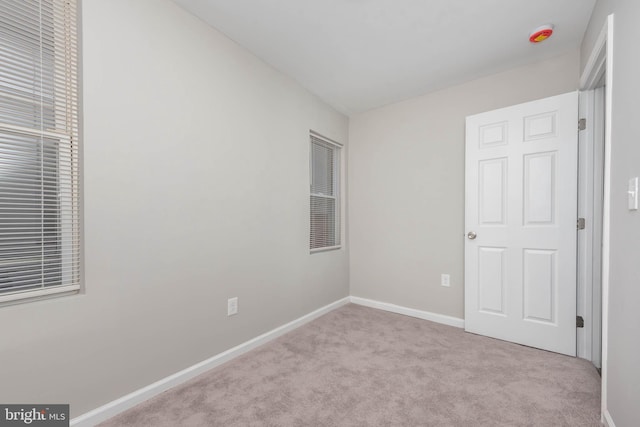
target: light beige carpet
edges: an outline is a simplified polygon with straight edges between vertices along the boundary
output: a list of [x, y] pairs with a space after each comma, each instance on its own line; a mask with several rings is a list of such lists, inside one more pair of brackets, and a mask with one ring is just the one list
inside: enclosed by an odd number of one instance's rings
[[413, 318], [348, 304], [284, 336], [135, 407], [105, 422], [102, 426], [148, 426], [152, 427], [201, 426], [553, 426], [599, 426], [600, 379], [594, 367], [586, 361], [466, 333], [459, 329]]

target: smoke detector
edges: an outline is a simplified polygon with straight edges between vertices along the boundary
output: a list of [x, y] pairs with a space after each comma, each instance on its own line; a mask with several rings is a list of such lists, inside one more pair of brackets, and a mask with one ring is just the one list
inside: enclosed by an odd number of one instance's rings
[[554, 26], [549, 24], [538, 27], [530, 34], [529, 41], [532, 43], [539, 43], [545, 40], [551, 36], [553, 32]]

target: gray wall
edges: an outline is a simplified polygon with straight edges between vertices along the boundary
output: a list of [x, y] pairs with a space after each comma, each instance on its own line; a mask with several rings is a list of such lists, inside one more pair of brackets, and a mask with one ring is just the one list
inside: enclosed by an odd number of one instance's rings
[[[575, 90], [578, 82], [579, 55], [577, 50], [564, 56], [501, 73], [354, 116], [350, 121], [349, 175], [350, 243], [350, 279], [352, 295], [461, 318], [463, 313], [464, 176], [465, 116]], [[451, 288], [440, 286], [440, 273], [451, 273]]]
[[603, 11], [593, 17], [583, 48], [583, 54], [589, 55], [591, 48], [585, 44], [592, 38], [592, 33], [599, 33], [607, 13], [613, 11], [615, 15], [613, 57], [611, 173], [610, 264], [610, 285], [607, 378], [607, 407], [617, 427], [628, 427], [637, 426], [640, 420], [640, 369], [638, 365], [640, 320], [638, 314], [640, 303], [640, 218], [640, 212], [627, 210], [627, 185], [629, 178], [640, 176], [640, 130], [637, 117], [640, 110], [640, 60], [638, 46], [640, 39], [640, 3], [636, 0], [600, 0], [595, 8]]
[[[84, 130], [84, 195], [86, 292], [82, 295], [0, 308], [0, 402], [70, 402], [73, 417], [176, 372], [348, 295], [348, 258], [345, 250], [310, 255], [308, 250], [309, 186], [309, 128], [346, 144], [349, 121], [297, 85], [168, 0], [87, 0], [83, 2]], [[239, 315], [226, 317], [227, 297], [239, 296]]]

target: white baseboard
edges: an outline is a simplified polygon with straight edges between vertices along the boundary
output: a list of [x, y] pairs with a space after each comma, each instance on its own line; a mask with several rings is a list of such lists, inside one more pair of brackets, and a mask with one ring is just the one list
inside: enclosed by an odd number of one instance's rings
[[608, 410], [605, 410], [603, 414], [603, 420], [606, 427], [616, 427], [611, 415]]
[[363, 298], [351, 296], [350, 299], [352, 303], [395, 313], [409, 316], [431, 321], [443, 324], [460, 328], [464, 328], [464, 319], [410, 308]]
[[349, 303], [351, 298], [346, 297], [272, 330], [237, 346], [158, 381], [77, 417], [70, 421], [70, 426], [85, 427], [94, 426], [120, 413], [169, 389], [185, 382], [205, 372], [289, 332], [329, 312]]

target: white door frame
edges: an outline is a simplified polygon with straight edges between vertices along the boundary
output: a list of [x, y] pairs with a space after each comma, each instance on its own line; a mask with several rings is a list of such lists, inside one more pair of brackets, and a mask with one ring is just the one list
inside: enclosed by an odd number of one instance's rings
[[592, 362], [597, 368], [601, 367], [601, 288], [602, 231], [604, 132], [604, 87], [580, 92], [580, 117], [586, 120], [586, 128], [579, 133], [578, 182], [578, 217], [585, 219], [585, 228], [578, 231], [577, 307], [576, 314], [584, 319], [584, 327], [576, 329], [577, 356]]
[[607, 19], [595, 44], [580, 80], [580, 90], [587, 90], [594, 89], [604, 74], [606, 80], [605, 101], [604, 157], [604, 184], [603, 207], [602, 252], [602, 354], [601, 362], [602, 368], [602, 389], [601, 393], [602, 421], [606, 425], [613, 425], [607, 406], [608, 340], [609, 285], [610, 251], [610, 203], [611, 147], [612, 141], [611, 136], [613, 72], [613, 51], [614, 15], [610, 14]]

